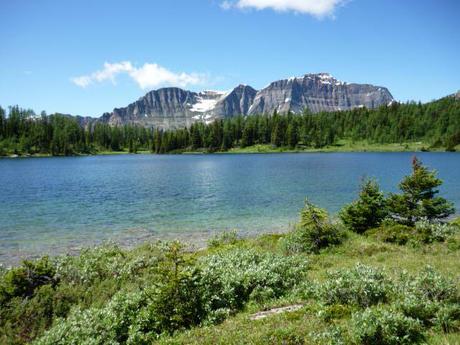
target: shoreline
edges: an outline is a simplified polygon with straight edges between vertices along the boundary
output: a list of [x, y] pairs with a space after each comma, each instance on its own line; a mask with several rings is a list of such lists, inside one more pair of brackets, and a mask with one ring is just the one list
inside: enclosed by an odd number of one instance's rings
[[129, 251], [148, 244], [153, 244], [163, 242], [178, 241], [185, 245], [188, 250], [192, 252], [196, 252], [207, 248], [209, 240], [224, 233], [236, 231], [238, 238], [246, 240], [255, 239], [261, 236], [270, 235], [279, 235], [286, 234], [290, 229], [290, 224], [282, 228], [260, 231], [241, 230], [233, 229], [235, 230], [226, 229], [211, 231], [179, 232], [173, 232], [161, 234], [153, 233], [150, 235], [141, 235], [128, 238], [120, 238], [112, 237], [89, 242], [73, 243], [68, 245], [58, 246], [53, 245], [46, 249], [34, 251], [15, 251], [19, 255], [9, 255], [0, 251], [0, 268], [5, 268], [7, 269], [19, 266], [25, 260], [38, 260], [45, 256], [52, 258], [71, 256], [79, 256], [84, 250], [92, 250], [99, 247], [107, 245], [114, 245], [123, 250]]
[[9, 158], [38, 158], [61, 157], [76, 157], [99, 156], [124, 155], [134, 155], [138, 154], [153, 155], [211, 155], [234, 154], [265, 154], [288, 153], [384, 153], [407, 152], [419, 153], [422, 152], [431, 152], [440, 153], [445, 152], [460, 153], [460, 147], [456, 147], [456, 151], [448, 151], [443, 148], [430, 148], [425, 144], [421, 142], [415, 143], [404, 143], [384, 144], [380, 145], [376, 144], [365, 144], [359, 143], [355, 144], [341, 144], [319, 148], [300, 148], [290, 149], [286, 147], [274, 147], [268, 144], [255, 145], [243, 148], [232, 148], [226, 151], [207, 151], [203, 149], [191, 151], [173, 151], [159, 154], [146, 150], [140, 150], [135, 153], [131, 153], [127, 151], [104, 151], [88, 154], [61, 155], [41, 154], [26, 154], [28, 155], [14, 154], [0, 156], [0, 159]]
[[[23, 260], [36, 260], [46, 256], [53, 258], [57, 258], [63, 256], [79, 256], [83, 250], [90, 250], [107, 245], [115, 245], [124, 250], [129, 251], [148, 244], [153, 244], [161, 242], [179, 241], [186, 246], [187, 250], [192, 252], [196, 252], [207, 249], [209, 240], [224, 233], [236, 232], [239, 239], [244, 240], [256, 240], [260, 237], [278, 235], [284, 235], [292, 230], [293, 221], [280, 228], [275, 228], [259, 231], [255, 231], [239, 229], [203, 230], [201, 231], [183, 232], [179, 231], [160, 234], [158, 233], [140, 234], [137, 236], [122, 238], [111, 237], [90, 242], [73, 243], [73, 245], [64, 246], [60, 247], [52, 246], [49, 249], [35, 252], [22, 252], [23, 255], [11, 256], [7, 254], [0, 253], [0, 257], [5, 254], [6, 261], [0, 260], [0, 268], [6, 268], [17, 267]], [[460, 213], [455, 213], [444, 220], [449, 223], [460, 218]], [[337, 214], [331, 214], [332, 219], [337, 220]]]

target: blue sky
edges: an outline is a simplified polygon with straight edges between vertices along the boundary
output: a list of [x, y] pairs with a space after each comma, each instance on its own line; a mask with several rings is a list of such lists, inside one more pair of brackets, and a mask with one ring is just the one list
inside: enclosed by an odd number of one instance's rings
[[95, 116], [132, 102], [151, 89], [173, 85], [192, 90], [213, 89], [226, 90], [243, 83], [260, 89], [273, 80], [315, 72], [328, 72], [342, 81], [377, 84], [388, 87], [396, 99], [429, 101], [460, 90], [460, 1], [452, 0], [247, 0], [96, 0], [63, 1], [59, 0], [0, 0], [0, 106], [17, 105], [38, 111], [57, 112]]

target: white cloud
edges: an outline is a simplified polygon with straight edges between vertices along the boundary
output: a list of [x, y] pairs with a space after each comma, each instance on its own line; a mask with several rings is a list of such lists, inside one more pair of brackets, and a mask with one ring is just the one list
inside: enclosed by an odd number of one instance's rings
[[184, 72], [180, 73], [175, 73], [157, 64], [147, 63], [140, 67], [136, 67], [129, 60], [117, 63], [104, 63], [104, 67], [103, 69], [90, 74], [71, 78], [71, 81], [76, 85], [83, 88], [97, 82], [103, 82], [109, 80], [114, 84], [116, 83], [116, 76], [120, 74], [126, 74], [129, 76], [143, 89], [169, 85], [184, 87], [188, 85], [193, 85], [205, 83], [205, 78], [203, 75], [194, 73], [189, 74]]
[[232, 7], [232, 3], [230, 1], [226, 0], [224, 1], [223, 1], [220, 5], [222, 9], [227, 10], [228, 10]]
[[339, 5], [343, 4], [346, 0], [232, 0], [234, 1], [226, 0], [221, 3], [221, 7], [224, 9], [229, 9], [233, 7], [241, 9], [248, 9], [253, 8], [259, 10], [270, 9], [281, 12], [293, 11], [298, 13], [309, 14], [318, 17], [333, 16], [334, 11]]

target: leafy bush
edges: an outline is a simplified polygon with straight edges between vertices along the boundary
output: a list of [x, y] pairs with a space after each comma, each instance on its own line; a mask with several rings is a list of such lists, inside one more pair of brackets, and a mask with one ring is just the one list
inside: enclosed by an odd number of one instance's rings
[[170, 332], [199, 324], [204, 317], [204, 309], [202, 300], [201, 279], [199, 272], [187, 258], [181, 244], [177, 242], [171, 242], [163, 246], [161, 254], [158, 259], [160, 263], [156, 268], [156, 279], [149, 288], [130, 292], [122, 290], [113, 297], [109, 302], [100, 308], [94, 307], [84, 310], [78, 308], [72, 311], [66, 320], [61, 319], [36, 343], [41, 344], [53, 343], [57, 344], [82, 343], [100, 344], [115, 343], [133, 343], [137, 344], [150, 341], [156, 338], [159, 333]]
[[446, 302], [460, 302], [459, 293], [456, 284], [453, 280], [446, 278], [429, 266], [428, 266], [415, 276], [404, 274], [401, 280], [403, 282], [401, 287], [405, 293], [412, 294], [420, 298], [423, 298], [431, 301]]
[[324, 303], [330, 305], [334, 304], [353, 305], [361, 307], [368, 307], [372, 305], [387, 301], [392, 291], [392, 285], [383, 272], [377, 269], [367, 266], [358, 263], [353, 269], [340, 270], [329, 274], [327, 280], [323, 283], [318, 285], [316, 294]]
[[58, 319], [53, 326], [36, 344], [67, 344], [71, 343], [112, 344], [122, 343], [133, 344], [151, 344], [161, 333], [171, 333], [178, 330], [185, 329], [203, 322], [212, 323], [221, 321], [233, 311], [238, 310], [251, 298], [259, 300], [280, 296], [302, 279], [306, 265], [303, 259], [240, 249], [226, 250], [207, 257], [202, 257], [197, 265], [184, 250], [183, 246], [176, 242], [165, 245], [158, 259], [159, 263], [155, 269], [154, 279], [147, 288], [130, 292], [123, 290], [114, 295], [109, 302], [100, 307], [91, 307], [85, 310], [78, 308], [72, 310], [66, 319]]
[[124, 342], [128, 339], [129, 327], [139, 313], [141, 306], [145, 305], [146, 301], [146, 297], [144, 293], [140, 292], [131, 293], [119, 292], [104, 308], [91, 308], [84, 310], [78, 308], [72, 311], [70, 315], [65, 319], [58, 319], [50, 330], [49, 330], [33, 344], [41, 345], [56, 344], [56, 345], [77, 344], [116, 344]]
[[307, 200], [304, 207], [301, 212], [300, 223], [289, 233], [285, 236], [283, 243], [286, 250], [291, 253], [308, 252], [317, 253], [321, 249], [342, 243], [344, 237], [344, 233], [336, 224], [332, 224], [325, 209], [318, 208]]
[[319, 332], [312, 332], [308, 335], [314, 339], [315, 343], [322, 345], [346, 345], [347, 343], [345, 339], [343, 330], [337, 326], [333, 326], [326, 329], [326, 330]]
[[453, 235], [458, 230], [456, 226], [447, 223], [435, 222], [430, 222], [428, 219], [424, 218], [415, 223], [415, 227], [417, 235], [418, 240], [424, 243], [440, 242], [444, 242], [447, 238]]
[[[60, 279], [68, 283], [75, 284], [87, 284], [95, 282], [96, 280], [113, 279], [125, 279], [131, 276], [143, 268], [150, 266], [155, 266], [157, 263], [157, 256], [151, 256], [145, 257], [141, 255], [133, 257], [128, 256], [127, 252], [123, 250], [115, 244], [108, 243], [101, 246], [90, 249], [83, 249], [78, 256], [64, 256], [57, 259], [56, 267], [57, 275]], [[158, 246], [151, 246], [151, 250], [156, 254], [158, 253]]]
[[53, 265], [47, 257], [43, 257], [42, 259], [34, 261], [24, 260], [21, 266], [7, 270], [2, 276], [0, 282], [0, 306], [2, 306], [14, 297], [25, 297], [32, 296], [35, 290], [42, 285], [50, 284], [54, 285], [56, 283], [55, 276], [55, 269]]
[[[457, 287], [455, 282], [442, 276], [430, 267], [426, 267], [422, 272], [415, 276], [404, 274], [402, 277], [399, 288], [401, 296], [398, 305], [405, 315], [419, 320], [428, 326], [438, 323], [449, 323], [446, 319], [446, 313], [442, 314], [439, 310], [446, 310], [460, 301]], [[436, 321], [438, 316], [445, 321]]]
[[434, 221], [430, 221], [424, 218], [415, 223], [414, 227], [409, 226], [397, 223], [393, 221], [384, 221], [379, 227], [369, 231], [369, 235], [373, 236], [382, 241], [389, 243], [393, 243], [401, 245], [404, 245], [410, 242], [415, 243], [421, 243], [444, 242], [452, 236], [458, 230], [455, 225]]
[[446, 333], [455, 332], [460, 331], [460, 304], [456, 304], [446, 305], [441, 306], [437, 312], [433, 321], [434, 326]]
[[266, 298], [279, 297], [296, 284], [302, 279], [307, 266], [305, 259], [297, 257], [289, 257], [268, 253], [261, 253], [254, 250], [242, 249], [233, 249], [202, 258], [198, 263], [201, 269], [204, 294], [203, 298], [206, 302], [206, 309], [212, 314], [217, 311], [224, 310], [238, 310], [251, 298], [261, 301]]
[[352, 320], [352, 327], [351, 331], [353, 337], [358, 344], [367, 345], [391, 345], [418, 344], [424, 341], [423, 329], [420, 322], [404, 315], [396, 310], [379, 307], [373, 307], [353, 315]]
[[340, 213], [340, 217], [345, 225], [351, 230], [360, 234], [363, 233], [369, 229], [377, 227], [388, 215], [384, 195], [380, 190], [376, 181], [372, 180], [365, 180], [361, 188], [359, 195], [359, 199], [344, 207]]
[[6, 307], [0, 308], [0, 343], [5, 344], [22, 344], [27, 343], [39, 335], [51, 325], [53, 317], [54, 302], [53, 295], [54, 293], [52, 285], [43, 285], [35, 290], [34, 296], [26, 298], [16, 297], [10, 300]]
[[415, 233], [414, 229], [406, 225], [396, 223], [392, 222], [384, 222], [380, 227], [373, 229], [369, 232], [369, 235], [373, 236], [380, 240], [384, 242], [397, 244], [404, 245], [415, 238]]

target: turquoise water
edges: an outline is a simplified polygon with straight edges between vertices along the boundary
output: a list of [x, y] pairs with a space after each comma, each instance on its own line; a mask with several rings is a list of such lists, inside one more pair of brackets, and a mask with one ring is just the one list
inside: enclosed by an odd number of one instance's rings
[[[313, 153], [309, 154], [217, 155], [132, 155], [53, 158], [0, 159], [0, 263], [16, 262], [18, 258], [77, 250], [81, 247], [110, 239], [126, 244], [133, 244], [146, 239], [179, 237], [187, 239], [204, 238], [212, 232], [227, 229], [236, 229], [248, 233], [285, 230], [296, 218], [305, 197], [334, 213], [354, 198], [363, 175], [376, 177], [385, 191], [394, 191], [401, 178], [410, 171], [411, 153]], [[443, 195], [453, 201], [460, 209], [460, 154], [454, 153], [418, 153], [424, 163], [439, 171], [439, 175], [445, 182], [441, 189]]]

